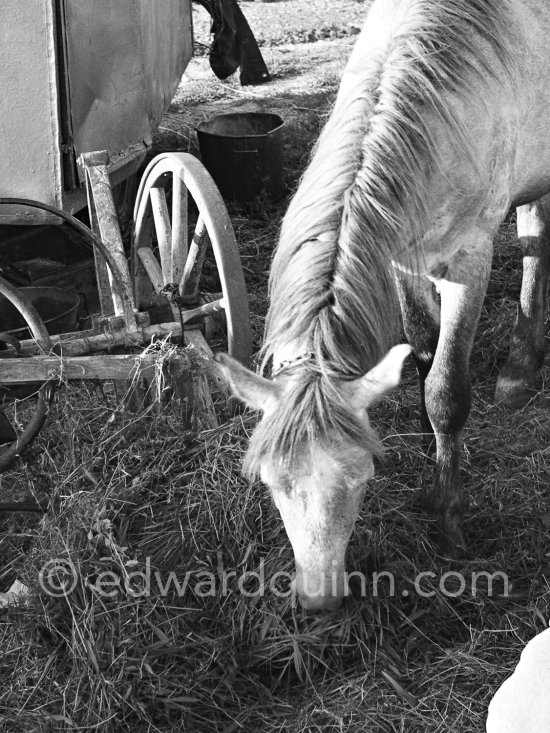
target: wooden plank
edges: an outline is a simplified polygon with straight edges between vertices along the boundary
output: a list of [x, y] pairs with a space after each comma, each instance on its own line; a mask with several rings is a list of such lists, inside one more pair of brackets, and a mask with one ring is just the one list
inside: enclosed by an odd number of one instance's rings
[[[133, 285], [125, 253], [110, 181], [107, 168], [109, 164], [109, 153], [102, 150], [91, 153], [83, 153], [79, 158], [79, 164], [85, 168], [89, 210], [93, 213], [92, 221], [95, 232], [99, 236], [110, 255], [112, 262], [112, 266], [116, 268], [118, 275], [115, 286], [115, 280], [109, 266], [107, 268], [110, 294], [112, 299], [112, 306], [114, 314], [123, 316], [128, 330], [135, 330], [135, 306], [133, 294]], [[102, 301], [107, 295], [102, 293]]]
[[[0, 359], [0, 385], [29, 382], [42, 382], [51, 379], [62, 381], [89, 379], [106, 379], [125, 380], [133, 376], [137, 371], [145, 378], [153, 378], [159, 363], [163, 359], [157, 354], [140, 354], [136, 355], [111, 355], [71, 357], [39, 356], [24, 358]], [[169, 366], [171, 376], [176, 377], [192, 370], [201, 372], [200, 357], [191, 359], [187, 354], [179, 353], [166, 358], [166, 366]]]
[[[99, 296], [101, 314], [104, 318], [115, 314], [115, 310], [113, 304], [111, 279], [109, 269], [103, 256], [98, 249], [94, 247], [94, 258], [97, 288]], [[92, 201], [88, 200], [88, 208], [92, 230], [97, 236], [101, 236], [97, 219], [95, 208]]]

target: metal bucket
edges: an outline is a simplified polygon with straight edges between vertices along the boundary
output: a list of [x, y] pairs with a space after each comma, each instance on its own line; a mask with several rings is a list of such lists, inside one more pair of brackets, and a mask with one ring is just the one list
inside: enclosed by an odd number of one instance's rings
[[[70, 332], [76, 330], [77, 318], [77, 313], [80, 301], [80, 297], [76, 291], [53, 287], [23, 287], [19, 289], [33, 304], [44, 323], [50, 335]], [[20, 312], [4, 296], [0, 296], [0, 331], [7, 331], [20, 340], [32, 337], [25, 326], [26, 322]]]
[[280, 198], [283, 192], [283, 168], [282, 164], [283, 138], [282, 129], [284, 122], [282, 118], [275, 114], [265, 113], [231, 113], [217, 116], [201, 124], [196, 128], [202, 160], [225, 199], [246, 203], [262, 192], [273, 199]]

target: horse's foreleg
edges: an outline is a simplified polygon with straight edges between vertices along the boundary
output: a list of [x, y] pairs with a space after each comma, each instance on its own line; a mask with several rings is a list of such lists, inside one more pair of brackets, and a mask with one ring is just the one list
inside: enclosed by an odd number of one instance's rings
[[401, 310], [405, 334], [412, 349], [420, 383], [421, 413], [421, 426], [425, 439], [426, 450], [431, 451], [434, 447], [433, 429], [426, 410], [425, 397], [425, 382], [432, 365], [439, 337], [439, 304], [433, 283], [425, 277], [412, 276], [396, 270], [395, 275], [397, 289]]
[[516, 322], [512, 333], [508, 359], [498, 379], [495, 395], [495, 400], [511, 407], [521, 407], [532, 397], [536, 388], [536, 372], [542, 365], [544, 358], [544, 323], [550, 240], [550, 193], [533, 203], [519, 207], [517, 211], [517, 227], [519, 240], [523, 256], [523, 274], [520, 300]]
[[426, 409], [436, 437], [436, 460], [434, 484], [430, 498], [432, 507], [437, 520], [442, 550], [452, 556], [460, 555], [465, 547], [461, 526], [463, 511], [463, 491], [459, 471], [459, 457], [461, 433], [469, 413], [471, 401], [471, 390], [469, 374], [469, 363], [472, 346], [490, 274], [492, 255], [492, 242], [486, 239], [473, 249], [460, 251], [449, 265], [444, 276], [432, 279], [441, 297], [440, 318], [440, 334], [432, 366], [426, 379], [425, 390]]

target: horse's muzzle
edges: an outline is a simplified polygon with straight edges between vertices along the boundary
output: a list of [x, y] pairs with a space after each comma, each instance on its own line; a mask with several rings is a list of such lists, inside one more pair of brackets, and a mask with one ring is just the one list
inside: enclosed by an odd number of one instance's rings
[[340, 607], [344, 594], [344, 568], [333, 569], [332, 573], [306, 573], [298, 565], [296, 575], [293, 584], [293, 588], [303, 609], [314, 612], [321, 611], [333, 611]]
[[342, 603], [342, 598], [333, 596], [317, 596], [311, 597], [298, 595], [298, 596], [301, 607], [305, 610], [313, 612], [332, 611], [338, 609]]

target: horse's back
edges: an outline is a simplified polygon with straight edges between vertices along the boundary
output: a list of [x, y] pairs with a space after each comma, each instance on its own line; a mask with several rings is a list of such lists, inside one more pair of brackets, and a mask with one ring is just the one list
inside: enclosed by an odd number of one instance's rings
[[[535, 200], [550, 190], [550, 147], [547, 142], [550, 105], [550, 3], [546, 0], [508, 0], [498, 7], [497, 14], [487, 6], [487, 25], [494, 24], [496, 44], [488, 32], [485, 36], [477, 30], [484, 21], [483, 4], [478, 0], [466, 0], [459, 5], [465, 17], [469, 12], [476, 21], [463, 24], [472, 56], [476, 61], [475, 68], [463, 71], [467, 77], [459, 95], [452, 91], [447, 95], [447, 105], [468, 135], [467, 154], [457, 151], [455, 131], [443, 123], [437, 112], [430, 121], [432, 139], [439, 148], [444, 170], [453, 170], [453, 185], [457, 191], [472, 191], [477, 201], [488, 188], [495, 189], [495, 201], [488, 206], [497, 221], [501, 209]], [[372, 66], [374, 77], [378, 72], [383, 83], [383, 69], [390, 66], [395, 47], [418, 26], [419, 9], [428, 10], [431, 3], [412, 0], [375, 0], [369, 10], [366, 22], [344, 74], [337, 104], [344, 104], [354, 95], [354, 87], [367, 66]], [[434, 206], [438, 206], [439, 192], [449, 188], [433, 180]], [[431, 115], [428, 104], [423, 113], [425, 118]], [[448, 0], [448, 7], [459, 4]], [[431, 17], [426, 13], [426, 28]], [[461, 215], [469, 216], [471, 212], [461, 211]], [[503, 64], [502, 48], [507, 56]]]
[[511, 37], [517, 44], [515, 71], [519, 78], [517, 97], [509, 99], [510, 108], [519, 110], [519, 120], [514, 172], [514, 181], [512, 201], [516, 205], [537, 199], [550, 189], [550, 147], [548, 143], [548, 119], [550, 115], [550, 52], [549, 48], [550, 28], [550, 4], [545, 0], [513, 0], [516, 27], [511, 29]]
[[[504, 67], [494, 44], [475, 30], [476, 23], [464, 24], [472, 55], [478, 59], [478, 73], [470, 71], [470, 78], [464, 85], [461, 99], [450, 93], [448, 104], [456, 107], [456, 119], [462, 118], [463, 129], [470, 131], [471, 158], [479, 163], [481, 169], [490, 170], [500, 166], [495, 156], [500, 158], [501, 179], [506, 179], [510, 205], [536, 199], [550, 189], [550, 147], [547, 143], [548, 116], [550, 109], [550, 56], [548, 41], [550, 37], [550, 3], [546, 0], [507, 0], [499, 10], [501, 25], [496, 26], [497, 40], [506, 50], [508, 61]], [[391, 64], [391, 57], [400, 39], [407, 37], [418, 22], [419, 9], [429, 10], [430, 3], [416, 0], [374, 0], [367, 14], [366, 22], [348, 62], [336, 104], [346, 106], [357, 94], [357, 86], [370, 78], [374, 84], [383, 79], [383, 70]], [[452, 131], [443, 127], [435, 114], [433, 137], [447, 158], [447, 168], [456, 170], [455, 183], [459, 189], [461, 176], [470, 188], [474, 172], [468, 168], [465, 159], [459, 164], [454, 160]], [[480, 4], [479, 0], [467, 0], [460, 5], [465, 15]], [[480, 193], [488, 182], [480, 180]], [[426, 24], [431, 21], [426, 13]]]

